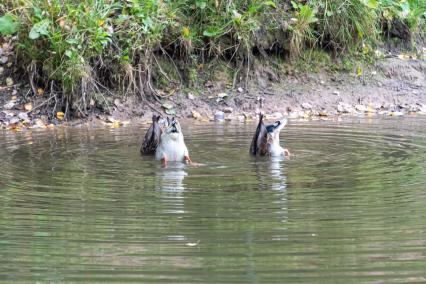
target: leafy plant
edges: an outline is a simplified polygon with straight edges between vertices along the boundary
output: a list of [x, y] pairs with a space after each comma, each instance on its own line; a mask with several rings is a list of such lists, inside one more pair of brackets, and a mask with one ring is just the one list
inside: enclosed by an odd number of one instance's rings
[[7, 14], [0, 17], [0, 35], [11, 35], [16, 33], [18, 29], [19, 25], [15, 17], [9, 14]]

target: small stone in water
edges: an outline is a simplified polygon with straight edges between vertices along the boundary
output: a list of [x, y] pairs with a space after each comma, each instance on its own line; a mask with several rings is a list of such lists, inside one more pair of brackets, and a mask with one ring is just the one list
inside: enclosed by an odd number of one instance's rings
[[224, 112], [220, 111], [219, 111], [215, 113], [214, 116], [214, 120], [219, 121], [223, 121], [224, 119]]

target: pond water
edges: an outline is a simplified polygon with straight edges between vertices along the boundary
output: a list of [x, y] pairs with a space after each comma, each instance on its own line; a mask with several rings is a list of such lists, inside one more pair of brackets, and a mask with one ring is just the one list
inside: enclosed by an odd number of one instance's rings
[[192, 159], [205, 165], [197, 168], [175, 163], [163, 169], [157, 161], [139, 156], [139, 145], [147, 126], [136, 126], [114, 129], [61, 129], [0, 133], [0, 281], [104, 282], [227, 283], [344, 283], [365, 283], [426, 282], [426, 117], [402, 117], [398, 118], [349, 118], [342, 121], [291, 121], [281, 134], [282, 143], [294, 154], [290, 161], [249, 157], [248, 150], [256, 122], [244, 124], [208, 124], [184, 123], [183, 128]]

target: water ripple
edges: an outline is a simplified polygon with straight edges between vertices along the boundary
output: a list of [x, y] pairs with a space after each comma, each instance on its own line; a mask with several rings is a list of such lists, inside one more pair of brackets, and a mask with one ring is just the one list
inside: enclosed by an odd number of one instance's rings
[[426, 117], [404, 117], [388, 119], [346, 119], [342, 121], [291, 121], [281, 134], [282, 143], [294, 154], [290, 160], [249, 157], [248, 150], [255, 124], [183, 123], [186, 140], [193, 160], [206, 165], [198, 168], [174, 163], [166, 169], [150, 158], [143, 158], [138, 155], [140, 140], [146, 128], [137, 126], [117, 129], [85, 129], [61, 128], [37, 131], [0, 132], [0, 281], [133, 282], [164, 282], [209, 283], [230, 282], [253, 283], [263, 282], [320, 283], [338, 282], [371, 283], [424, 282], [426, 219]]

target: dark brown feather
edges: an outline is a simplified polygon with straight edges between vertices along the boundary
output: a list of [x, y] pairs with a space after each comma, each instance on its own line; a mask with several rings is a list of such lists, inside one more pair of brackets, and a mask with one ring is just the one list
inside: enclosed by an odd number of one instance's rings
[[266, 128], [263, 122], [263, 116], [261, 113], [259, 116], [259, 122], [255, 133], [252, 140], [250, 148], [250, 153], [253, 155], [267, 155], [268, 153], [267, 132]]
[[146, 155], [151, 155], [155, 154], [155, 152], [160, 142], [160, 140], [162, 132], [161, 128], [158, 122], [160, 118], [160, 116], [153, 115], [152, 120], [152, 124], [146, 133], [140, 150], [141, 154]]

